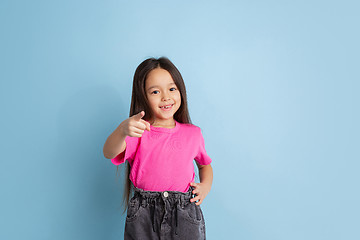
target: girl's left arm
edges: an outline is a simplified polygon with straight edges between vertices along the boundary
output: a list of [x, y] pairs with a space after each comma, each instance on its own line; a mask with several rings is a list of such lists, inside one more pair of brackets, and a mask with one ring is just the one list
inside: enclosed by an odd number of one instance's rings
[[194, 204], [200, 205], [210, 191], [213, 179], [213, 172], [212, 168], [210, 164], [206, 165], [201, 165], [196, 162], [199, 169], [200, 181], [200, 183], [190, 183], [190, 185], [194, 187], [193, 193], [198, 195], [190, 200], [192, 202], [199, 200], [199, 201]]

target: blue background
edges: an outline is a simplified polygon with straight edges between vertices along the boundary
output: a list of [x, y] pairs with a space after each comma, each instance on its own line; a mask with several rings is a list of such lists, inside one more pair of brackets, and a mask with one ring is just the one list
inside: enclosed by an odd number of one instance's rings
[[208, 239], [285, 240], [360, 239], [359, 155], [359, 49], [359, 4], [354, 1], [82, 1], [4, 1], [0, 3], [1, 49], [0, 57], [1, 149], [0, 239], [122, 239], [125, 219], [121, 212], [121, 198], [123, 190], [124, 168], [116, 175], [116, 166], [103, 156], [102, 149], [106, 139], [117, 126], [129, 116], [133, 74], [139, 63], [149, 57], [168, 56], [182, 73], [187, 88], [190, 114], [194, 124], [202, 128], [207, 151], [213, 160], [214, 179], [211, 191], [201, 206], [204, 212]]

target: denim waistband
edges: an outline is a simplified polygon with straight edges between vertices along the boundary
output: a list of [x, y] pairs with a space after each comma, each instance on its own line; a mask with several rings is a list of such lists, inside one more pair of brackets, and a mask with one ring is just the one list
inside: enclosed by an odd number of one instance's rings
[[145, 198], [158, 198], [164, 196], [165, 193], [166, 195], [166, 197], [176, 199], [184, 200], [188, 200], [192, 198], [194, 194], [191, 192], [195, 189], [191, 186], [189, 186], [189, 188], [187, 192], [173, 191], [147, 191], [140, 188], [138, 188], [134, 186], [134, 195], [140, 195]]

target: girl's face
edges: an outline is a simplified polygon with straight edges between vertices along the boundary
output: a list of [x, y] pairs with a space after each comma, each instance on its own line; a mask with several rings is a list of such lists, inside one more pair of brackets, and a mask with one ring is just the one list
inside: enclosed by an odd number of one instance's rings
[[[181, 97], [180, 92], [178, 89], [169, 72], [161, 68], [157, 68], [150, 71], [147, 76], [145, 83], [145, 89], [149, 104], [153, 114], [153, 125], [162, 125], [166, 126], [173, 125], [174, 121], [173, 117], [176, 112], [180, 107], [181, 103]], [[169, 108], [164, 108], [165, 105]]]

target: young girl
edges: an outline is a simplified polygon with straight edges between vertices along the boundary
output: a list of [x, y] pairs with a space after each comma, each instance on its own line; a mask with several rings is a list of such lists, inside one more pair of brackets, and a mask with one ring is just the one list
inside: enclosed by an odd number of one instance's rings
[[[118, 165], [127, 161], [125, 196], [127, 212], [124, 235], [124, 239], [192, 239], [205, 239], [205, 221], [200, 205], [210, 191], [213, 178], [213, 172], [210, 164], [213, 160], [206, 154], [204, 139], [200, 128], [192, 124], [188, 111], [185, 85], [180, 73], [173, 63], [166, 57], [157, 58], [150, 58], [142, 62], [137, 68], [134, 75], [130, 114], [128, 119], [124, 120], [108, 138], [105, 143], [103, 151], [105, 157], [111, 160], [113, 164]], [[193, 162], [194, 158], [199, 169], [200, 183], [193, 182], [195, 174]], [[129, 202], [131, 189], [135, 191]]]

